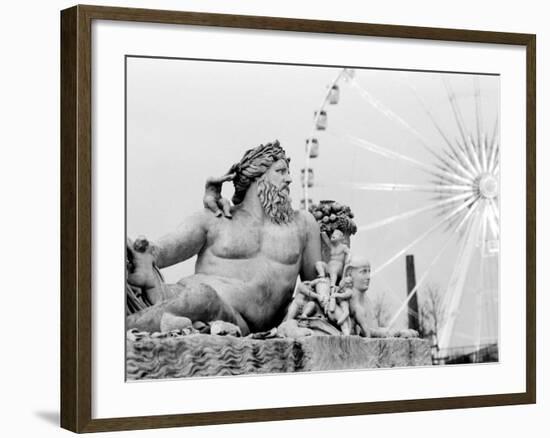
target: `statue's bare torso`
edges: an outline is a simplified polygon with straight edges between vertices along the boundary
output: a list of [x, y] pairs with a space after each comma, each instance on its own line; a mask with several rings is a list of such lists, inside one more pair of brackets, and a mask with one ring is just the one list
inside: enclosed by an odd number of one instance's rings
[[[243, 208], [233, 207], [231, 219], [217, 217], [210, 211], [206, 209], [194, 215], [175, 232], [160, 239], [154, 245], [159, 267], [169, 266], [197, 254], [195, 274], [180, 280], [177, 285], [170, 287], [169, 298], [175, 298], [183, 294], [203, 294], [200, 289], [209, 286], [224, 303], [237, 313], [238, 324], [243, 328], [243, 321], [251, 332], [270, 329], [279, 322], [291, 298], [298, 275], [308, 280], [315, 276], [314, 263], [319, 258], [320, 246], [318, 226], [311, 214], [303, 211], [295, 212], [293, 220], [287, 224], [278, 225], [263, 217], [256, 217]], [[188, 242], [183, 248], [180, 242]]]
[[285, 225], [279, 225], [266, 221], [259, 221], [243, 211], [235, 210], [232, 219], [219, 219], [207, 212], [210, 217], [205, 247], [198, 254], [195, 271], [197, 275], [204, 274], [203, 281], [213, 287], [222, 299], [240, 313], [253, 330], [267, 329], [265, 322], [269, 321], [290, 301], [301, 266], [303, 252], [306, 246], [307, 222], [302, 214], [296, 213], [295, 221]]

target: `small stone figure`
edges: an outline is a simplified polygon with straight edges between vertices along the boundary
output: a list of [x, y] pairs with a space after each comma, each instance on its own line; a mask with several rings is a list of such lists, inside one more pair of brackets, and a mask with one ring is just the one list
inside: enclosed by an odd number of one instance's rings
[[203, 199], [204, 207], [210, 210], [218, 217], [222, 216], [222, 214], [227, 218], [232, 218], [231, 209], [231, 205], [229, 201], [221, 196], [222, 185], [226, 182], [231, 181], [236, 177], [236, 173], [229, 173], [221, 177], [209, 177], [206, 182], [205, 187], [205, 193]]
[[127, 279], [130, 284], [139, 285], [147, 303], [162, 300], [165, 296], [165, 291], [162, 284], [162, 277], [155, 266], [155, 262], [153, 248], [145, 237], [139, 236], [133, 243], [127, 238]]
[[[332, 232], [330, 239], [325, 231], [321, 232], [321, 236], [326, 245], [330, 248], [330, 259], [327, 264], [322, 261], [316, 262], [316, 268], [320, 277], [325, 277], [327, 272], [330, 279], [332, 291], [335, 291], [337, 282], [341, 278], [344, 268], [349, 261], [350, 255], [349, 247], [344, 242], [344, 234], [339, 230], [337, 229]], [[331, 309], [334, 310], [335, 302], [330, 302]]]
[[318, 278], [314, 280], [301, 282], [297, 285], [295, 296], [287, 312], [286, 320], [294, 319], [300, 316], [304, 318], [311, 317], [317, 314], [324, 315], [324, 309], [328, 304], [330, 293], [330, 291], [327, 287], [328, 280], [324, 278]]
[[352, 330], [352, 322], [350, 316], [349, 300], [351, 299], [353, 290], [351, 280], [348, 276], [342, 280], [342, 284], [338, 290], [331, 293], [327, 314], [331, 320], [335, 321], [344, 335], [350, 335]]
[[305, 298], [305, 302], [302, 309], [301, 317], [308, 317], [313, 316], [318, 308], [317, 303], [321, 304], [322, 300], [321, 296], [317, 293], [314, 289], [321, 279], [315, 279], [317, 280], [302, 282], [298, 284], [297, 290], [297, 294]]
[[349, 306], [347, 301], [351, 295], [347, 296], [340, 294], [332, 294], [329, 278], [318, 278], [312, 281], [302, 282], [298, 284], [295, 297], [288, 311], [286, 321], [298, 318], [306, 318], [317, 317], [326, 318], [339, 326], [343, 335], [351, 335], [351, 323], [349, 310]]

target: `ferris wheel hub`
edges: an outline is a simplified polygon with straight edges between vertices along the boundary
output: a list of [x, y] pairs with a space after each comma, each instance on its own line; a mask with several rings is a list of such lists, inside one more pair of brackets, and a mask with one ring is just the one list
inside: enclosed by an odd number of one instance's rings
[[498, 179], [493, 175], [489, 174], [481, 177], [479, 181], [479, 186], [478, 184], [479, 192], [482, 197], [489, 199], [495, 198], [498, 194]]

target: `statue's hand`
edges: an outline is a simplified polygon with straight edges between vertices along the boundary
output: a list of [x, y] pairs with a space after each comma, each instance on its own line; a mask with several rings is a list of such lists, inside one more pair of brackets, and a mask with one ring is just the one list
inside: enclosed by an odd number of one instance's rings
[[140, 236], [133, 242], [129, 239], [127, 239], [126, 257], [127, 265], [127, 280], [131, 285], [145, 289], [150, 289], [157, 286], [158, 280], [153, 269], [155, 257], [152, 251], [152, 247], [146, 237]]
[[323, 308], [325, 315], [329, 313], [329, 307], [330, 301], [327, 297], [323, 297], [321, 300], [321, 304]]
[[231, 207], [229, 200], [223, 198], [221, 194], [223, 183], [234, 179], [236, 174], [234, 173], [230, 173], [219, 177], [209, 177], [206, 182], [205, 187], [205, 193], [203, 199], [204, 207], [210, 210], [219, 218], [222, 214], [227, 218], [231, 218], [232, 216], [230, 211]]

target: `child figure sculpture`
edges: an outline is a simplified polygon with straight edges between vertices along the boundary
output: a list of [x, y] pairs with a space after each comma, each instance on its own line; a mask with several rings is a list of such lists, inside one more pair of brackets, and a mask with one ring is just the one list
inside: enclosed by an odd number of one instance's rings
[[[344, 234], [339, 230], [337, 229], [332, 232], [330, 239], [325, 231], [321, 232], [321, 236], [326, 245], [330, 248], [330, 259], [327, 264], [322, 261], [316, 262], [316, 268], [320, 277], [325, 277], [327, 272], [330, 279], [331, 291], [335, 292], [337, 282], [343, 273], [344, 267], [349, 262], [350, 254], [350, 249], [344, 242]], [[331, 301], [329, 309], [333, 311], [335, 305], [334, 300]]]
[[319, 314], [324, 315], [329, 301], [330, 295], [329, 280], [324, 278], [318, 278], [314, 280], [301, 282], [297, 285], [295, 296], [289, 307], [286, 318], [284, 319], [294, 319], [299, 316], [303, 318], [307, 318]]
[[352, 285], [349, 278], [344, 278], [339, 289], [331, 293], [326, 313], [329, 318], [338, 325], [343, 335], [351, 335], [353, 327], [350, 312], [349, 301], [352, 296]]

